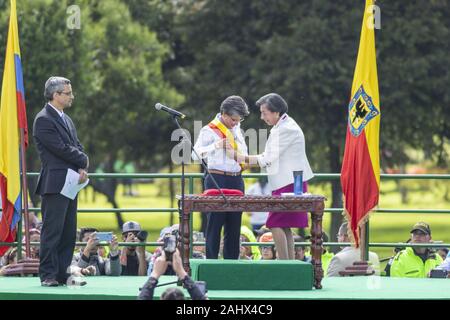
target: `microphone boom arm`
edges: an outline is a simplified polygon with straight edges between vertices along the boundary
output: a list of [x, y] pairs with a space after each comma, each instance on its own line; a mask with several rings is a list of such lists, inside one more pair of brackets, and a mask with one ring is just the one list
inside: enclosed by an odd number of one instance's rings
[[189, 137], [185, 135], [184, 131], [181, 127], [176, 116], [174, 114], [172, 117], [176, 124], [179, 129], [181, 129], [182, 134], [184, 139], [189, 142], [190, 148], [196, 156], [201, 162], [201, 164], [206, 173], [210, 176], [215, 186], [219, 191], [226, 204], [229, 204], [228, 200], [219, 186], [217, 182], [213, 176], [211, 174], [203, 158], [200, 157], [197, 152], [193, 146], [192, 142]]

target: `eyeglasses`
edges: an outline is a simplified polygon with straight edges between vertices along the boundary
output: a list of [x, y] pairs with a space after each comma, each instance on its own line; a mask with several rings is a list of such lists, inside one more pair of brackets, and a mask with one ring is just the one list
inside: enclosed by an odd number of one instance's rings
[[64, 91], [58, 93], [63, 94], [69, 96], [74, 96], [74, 93], [72, 91], [66, 92], [62, 92]]
[[226, 114], [225, 115], [230, 118], [233, 122], [242, 122], [246, 119], [244, 118], [239, 117], [239, 119], [233, 119], [230, 115]]

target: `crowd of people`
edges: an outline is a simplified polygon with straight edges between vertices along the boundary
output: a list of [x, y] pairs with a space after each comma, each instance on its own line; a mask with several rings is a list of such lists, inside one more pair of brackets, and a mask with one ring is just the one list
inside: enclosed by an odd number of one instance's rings
[[[100, 242], [96, 237], [98, 230], [94, 227], [84, 227], [78, 230], [78, 241], [87, 243], [74, 251], [68, 273], [72, 276], [84, 277], [95, 276], [148, 276], [157, 280], [162, 275], [170, 275], [185, 276], [170, 262], [165, 264], [160, 261], [166, 258], [163, 246], [158, 246], [151, 252], [146, 251], [144, 245], [126, 246], [119, 250], [118, 237], [114, 234], [110, 242]], [[380, 268], [380, 261], [377, 254], [369, 251], [369, 262], [376, 274], [393, 277], [430, 277], [432, 270], [441, 270], [450, 271], [450, 255], [447, 248], [439, 248], [435, 250], [424, 246], [416, 247], [396, 248], [394, 254], [388, 262], [383, 272]], [[272, 232], [264, 225], [253, 232], [248, 226], [241, 226], [240, 237], [240, 253], [238, 259], [249, 260], [275, 260], [279, 258]], [[336, 277], [355, 262], [360, 260], [360, 250], [349, 245], [348, 225], [345, 221], [338, 230], [338, 242], [346, 244], [335, 254], [331, 252], [324, 246], [322, 257], [322, 266], [326, 277]], [[433, 243], [430, 226], [423, 222], [417, 222], [410, 231], [410, 237], [406, 243], [417, 244]], [[123, 225], [121, 240], [126, 243], [134, 243], [145, 242], [147, 238], [141, 238], [139, 233], [143, 231], [139, 223], [134, 221], [128, 221]], [[311, 263], [311, 254], [309, 250], [308, 239], [298, 235], [294, 235], [295, 245], [295, 259], [307, 263]], [[193, 259], [206, 259], [205, 240], [204, 233], [193, 231], [193, 241], [197, 243], [193, 249]], [[0, 258], [0, 276], [11, 265], [17, 262], [17, 247], [12, 247]], [[166, 227], [161, 230], [157, 242], [164, 243], [165, 236], [172, 235], [179, 237], [179, 224]], [[30, 242], [35, 243], [40, 243], [40, 228], [31, 228], [30, 233]], [[40, 245], [32, 245], [30, 258], [39, 259]], [[218, 254], [218, 259], [224, 259], [222, 245]], [[150, 281], [144, 287], [148, 289], [158, 282]], [[328, 236], [324, 233], [322, 237], [328, 243]], [[158, 268], [157, 264], [164, 264], [164, 267]], [[80, 285], [85, 285], [87, 281], [81, 281]], [[148, 298], [148, 291], [144, 297]], [[23, 257], [25, 252], [23, 247]]]
[[[37, 115], [33, 125], [33, 135], [42, 166], [35, 193], [42, 197], [42, 223], [32, 220], [31, 242], [39, 242], [40, 246], [32, 246], [31, 257], [40, 260], [39, 275], [43, 287], [52, 287], [66, 284], [70, 277], [105, 276], [149, 276], [138, 299], [152, 299], [154, 290], [161, 275], [176, 275], [194, 299], [205, 299], [206, 295], [199, 284], [193, 281], [183, 269], [179, 252], [173, 244], [179, 236], [178, 225], [169, 226], [161, 230], [158, 241], [163, 242], [164, 246], [156, 248], [153, 253], [148, 252], [143, 244], [147, 239], [147, 233], [136, 220], [123, 223], [121, 240], [126, 243], [120, 250], [117, 236], [113, 235], [107, 243], [100, 242], [97, 229], [93, 226], [83, 227], [77, 231], [77, 197], [71, 198], [61, 194], [68, 170], [72, 170], [79, 174], [79, 184], [88, 180], [89, 158], [78, 138], [73, 120], [64, 111], [71, 107], [74, 97], [70, 80], [62, 77], [50, 77], [45, 84], [44, 93], [47, 103]], [[257, 100], [256, 105], [259, 109], [261, 118], [271, 129], [264, 151], [256, 155], [250, 155], [239, 125], [249, 114], [249, 108], [241, 96], [229, 96], [220, 104], [219, 113], [200, 131], [192, 156], [196, 160], [206, 160], [208, 170], [204, 182], [204, 189], [225, 188], [245, 193], [245, 186], [242, 176], [242, 171], [253, 166], [267, 171], [268, 178], [259, 180], [247, 190], [248, 195], [278, 195], [295, 192], [293, 172], [302, 172], [301, 187], [304, 193], [308, 191], [308, 181], [314, 176], [306, 155], [305, 138], [302, 130], [296, 121], [288, 115], [288, 103], [277, 93], [269, 93]], [[307, 239], [303, 233], [295, 234], [294, 229], [305, 230], [308, 226], [307, 212], [251, 212], [251, 229], [241, 224], [242, 212], [208, 212], [205, 234], [198, 232], [193, 233], [194, 243], [193, 257], [200, 259], [295, 260], [311, 264], [311, 256], [304, 243]], [[402, 248], [388, 262], [385, 273], [392, 277], [427, 277], [435, 270], [450, 270], [450, 262], [447, 249], [436, 250], [423, 246]], [[345, 269], [360, 259], [360, 249], [344, 245], [336, 255], [324, 248], [322, 254], [322, 264], [326, 277], [340, 276]], [[431, 228], [425, 222], [417, 222], [410, 231], [410, 244], [432, 243]], [[17, 261], [17, 248], [11, 248], [2, 257], [0, 263], [0, 276], [12, 264]], [[339, 228], [338, 242], [349, 243], [348, 226], [346, 222]], [[369, 261], [376, 274], [380, 274], [379, 259], [376, 253], [369, 251]], [[171, 289], [162, 298], [184, 298], [184, 293]], [[134, 195], [129, 180], [125, 195]], [[76, 240], [85, 243], [83, 247], [75, 249]], [[323, 233], [322, 238], [327, 242], [328, 236]], [[129, 172], [134, 172], [134, 168], [129, 167]]]

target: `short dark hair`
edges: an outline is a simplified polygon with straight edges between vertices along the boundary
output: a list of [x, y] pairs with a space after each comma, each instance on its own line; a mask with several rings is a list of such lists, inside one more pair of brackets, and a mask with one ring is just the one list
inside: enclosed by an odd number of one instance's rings
[[179, 289], [175, 287], [170, 287], [163, 292], [161, 296], [161, 300], [185, 300], [185, 297], [182, 291]]
[[222, 114], [226, 114], [231, 116], [236, 115], [238, 115], [242, 118], [249, 115], [249, 112], [248, 107], [246, 103], [242, 97], [238, 96], [229, 96], [221, 103], [220, 110]]
[[265, 95], [257, 100], [256, 105], [259, 108], [261, 105], [266, 104], [268, 109], [272, 112], [279, 112], [280, 116], [288, 112], [288, 105], [286, 102], [279, 94], [275, 93], [270, 93]]
[[80, 229], [79, 237], [79, 241], [83, 241], [81, 240], [83, 239], [85, 234], [88, 233], [98, 232], [98, 229], [97, 229], [93, 227], [85, 227]]

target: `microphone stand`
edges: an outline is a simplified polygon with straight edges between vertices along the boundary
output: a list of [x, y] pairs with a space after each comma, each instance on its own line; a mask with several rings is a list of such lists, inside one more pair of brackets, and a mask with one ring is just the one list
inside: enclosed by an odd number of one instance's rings
[[[228, 200], [219, 186], [217, 182], [214, 177], [213, 177], [209, 171], [205, 162], [198, 154], [194, 148], [192, 142], [189, 137], [184, 134], [184, 131], [180, 125], [178, 121], [178, 119], [176, 115], [172, 115], [172, 117], [177, 127], [181, 130], [182, 134], [182, 139], [183, 139], [189, 143], [190, 149], [196, 156], [201, 162], [201, 164], [206, 173], [210, 176], [215, 186], [219, 191], [221, 195], [224, 200], [225, 204], [228, 204]], [[184, 157], [182, 157], [182, 176], [181, 180], [182, 184], [182, 195], [181, 199], [182, 207], [183, 209], [184, 203], [184, 198], [185, 192], [184, 194], [185, 186], [185, 180], [184, 167], [185, 169]]]
[[[186, 141], [189, 143], [190, 149], [196, 156], [201, 162], [201, 164], [206, 173], [210, 176], [215, 186], [219, 191], [221, 195], [224, 200], [224, 205], [229, 204], [228, 200], [219, 186], [217, 182], [214, 178], [209, 171], [205, 162], [198, 154], [194, 148], [192, 142], [188, 136], [184, 132], [178, 121], [178, 117], [176, 115], [172, 115], [172, 119], [173, 119], [176, 125], [181, 131], [182, 135], [181, 142]], [[181, 165], [182, 164], [181, 190], [181, 197], [180, 204], [178, 209], [179, 213], [179, 218], [181, 226], [181, 234], [184, 235], [184, 223], [181, 223], [183, 216], [184, 205], [185, 199], [185, 172], [184, 153], [182, 159]], [[181, 252], [184, 252], [184, 241], [181, 241]]]

